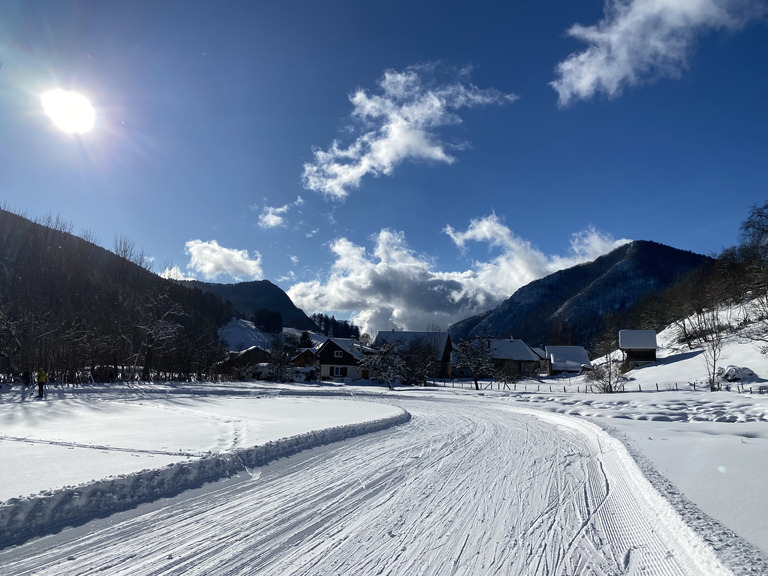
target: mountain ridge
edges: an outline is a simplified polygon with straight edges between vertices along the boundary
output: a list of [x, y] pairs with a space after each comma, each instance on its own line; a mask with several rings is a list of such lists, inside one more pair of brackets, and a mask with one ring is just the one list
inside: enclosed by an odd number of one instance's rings
[[542, 345], [557, 340], [572, 340], [576, 343], [587, 345], [599, 334], [606, 314], [629, 311], [643, 295], [665, 289], [692, 269], [713, 261], [711, 258], [646, 240], [628, 243], [592, 261], [559, 271], [525, 285], [496, 307], [453, 324], [448, 330], [454, 339], [488, 336], [500, 338], [514, 337], [523, 339], [532, 345]]

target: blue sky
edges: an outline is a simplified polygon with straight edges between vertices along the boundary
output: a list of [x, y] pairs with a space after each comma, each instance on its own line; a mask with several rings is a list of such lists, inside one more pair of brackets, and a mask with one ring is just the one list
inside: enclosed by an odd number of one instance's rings
[[[628, 240], [646, 239], [709, 255], [734, 244], [750, 206], [768, 199], [768, 39], [766, 3], [750, 0], [667, 0], [504, 2], [297, 1], [267, 2], [42, 2], [3, 2], [0, 14], [0, 203], [33, 219], [56, 213], [110, 249], [116, 237], [128, 237], [153, 260], [155, 272], [219, 282], [267, 279], [281, 286], [306, 313], [324, 312], [355, 320], [366, 330], [441, 327], [494, 306], [531, 280], [599, 255]], [[87, 95], [97, 113], [94, 129], [82, 134], [63, 133], [45, 116], [39, 95], [56, 87]]]

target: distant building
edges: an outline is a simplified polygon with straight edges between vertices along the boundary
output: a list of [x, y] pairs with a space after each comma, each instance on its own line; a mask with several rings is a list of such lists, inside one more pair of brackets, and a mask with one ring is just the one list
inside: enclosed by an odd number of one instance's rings
[[580, 346], [546, 346], [545, 350], [549, 376], [555, 375], [568, 372], [581, 372], [593, 369], [585, 349]]
[[507, 377], [512, 379], [524, 376], [533, 375], [537, 373], [542, 366], [543, 359], [543, 355], [539, 355], [534, 349], [530, 347], [523, 341], [518, 339], [511, 338], [509, 339], [494, 339], [490, 340], [490, 346], [492, 351], [493, 363], [496, 370], [501, 372]]
[[655, 362], [657, 349], [656, 334], [655, 330], [619, 330], [619, 349], [624, 353], [624, 366], [628, 369], [632, 369], [636, 367]]
[[303, 348], [291, 360], [291, 364], [295, 367], [307, 367], [314, 366], [318, 362], [317, 354], [317, 350], [313, 348]]
[[270, 357], [268, 352], [259, 346], [252, 346], [240, 352], [230, 352], [227, 359], [218, 364], [218, 373], [224, 377], [236, 380], [245, 379], [249, 379], [257, 376], [258, 366], [269, 361]]

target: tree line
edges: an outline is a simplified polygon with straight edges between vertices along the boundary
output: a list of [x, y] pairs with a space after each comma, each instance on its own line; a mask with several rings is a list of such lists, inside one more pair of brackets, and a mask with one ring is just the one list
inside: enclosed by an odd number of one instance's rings
[[334, 316], [330, 316], [320, 313], [316, 313], [309, 316], [316, 326], [318, 332], [324, 335], [339, 338], [348, 338], [361, 339], [361, 334], [360, 328], [346, 320], [337, 320]]
[[112, 253], [98, 246], [88, 232], [79, 237], [72, 234], [71, 225], [57, 216], [50, 216], [34, 221], [0, 208], [0, 379], [8, 381], [26, 380], [41, 366], [47, 371], [52, 381], [64, 381], [165, 378], [186, 379], [211, 377], [224, 352], [216, 332], [232, 315], [231, 306], [215, 295], [184, 287], [150, 272], [150, 260], [125, 237], [116, 238]]

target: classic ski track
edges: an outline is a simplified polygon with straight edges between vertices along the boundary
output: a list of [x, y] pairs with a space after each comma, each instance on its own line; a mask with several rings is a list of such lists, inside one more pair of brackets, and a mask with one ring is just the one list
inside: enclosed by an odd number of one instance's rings
[[0, 435], [0, 441], [57, 446], [72, 448], [92, 449], [102, 452], [121, 452], [142, 454], [163, 455], [182, 457], [200, 457], [211, 454], [209, 452], [197, 452], [181, 450], [172, 451], [113, 446], [76, 442], [49, 440], [44, 440], [32, 438], [7, 436]]
[[407, 425], [313, 450], [260, 469], [260, 475], [233, 484], [213, 485], [203, 492], [170, 501], [152, 511], [114, 520], [114, 524], [68, 539], [66, 533], [27, 544], [0, 557], [4, 574], [120, 574], [143, 575], [172, 574], [238, 575], [453, 574], [609, 575], [620, 574], [727, 574], [712, 552], [649, 485], [621, 445], [593, 424], [571, 417], [466, 400], [458, 402], [432, 402], [392, 399], [414, 416]]

